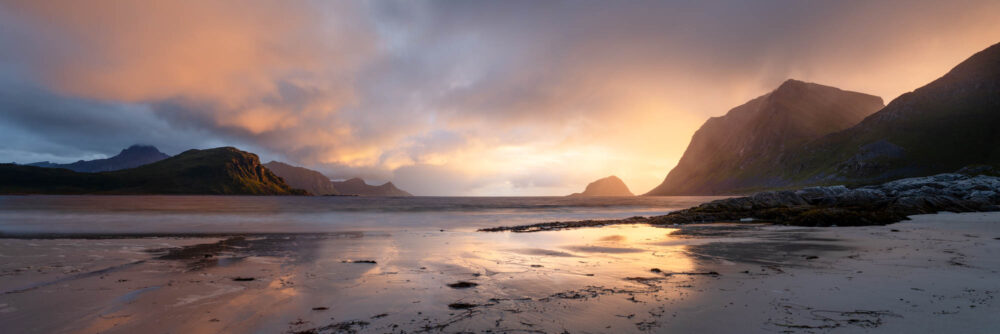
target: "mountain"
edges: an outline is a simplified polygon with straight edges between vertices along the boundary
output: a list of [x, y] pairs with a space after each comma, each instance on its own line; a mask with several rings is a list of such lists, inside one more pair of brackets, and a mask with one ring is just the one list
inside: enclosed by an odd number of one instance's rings
[[[835, 129], [850, 121], [812, 131], [815, 135], [786, 137], [762, 147], [757, 144], [758, 136], [769, 137], [774, 135], [767, 130], [788, 128], [782, 122], [770, 119], [763, 122], [747, 117], [742, 127], [733, 119], [728, 126], [718, 125], [724, 117], [710, 120], [696, 133], [679, 164], [650, 195], [686, 195], [748, 193], [761, 190], [837, 184], [859, 185], [874, 184], [894, 179], [932, 175], [959, 170], [975, 170], [981, 167], [1000, 166], [1000, 99], [1000, 44], [995, 44], [966, 59], [940, 78], [911, 92], [902, 95], [856, 124], [840, 130]], [[780, 89], [734, 109], [729, 114], [750, 107], [762, 98], [774, 98]], [[823, 108], [809, 108], [816, 112]]]
[[595, 181], [589, 184], [588, 184], [583, 193], [575, 193], [569, 196], [634, 196], [634, 194], [632, 193], [621, 179], [615, 176], [609, 176]]
[[781, 180], [772, 180], [763, 171], [779, 168], [782, 160], [791, 149], [828, 134], [849, 128], [883, 107], [883, 102], [879, 97], [796, 80], [787, 80], [773, 91], [750, 101], [727, 112], [724, 116], [710, 118], [697, 130], [684, 154], [675, 168], [671, 170], [663, 182], [645, 195], [702, 195], [727, 194], [739, 189], [771, 185]]
[[930, 175], [957, 170], [967, 166], [984, 165], [1000, 166], [1000, 66], [1000, 42], [975, 54], [955, 67], [939, 79], [893, 100], [885, 108], [865, 119], [857, 125], [809, 144], [784, 162], [788, 170], [774, 176], [785, 177], [791, 184], [875, 183], [891, 179]]
[[375, 196], [389, 196], [402, 197], [413, 196], [413, 195], [398, 188], [390, 182], [377, 186], [368, 185], [365, 181], [359, 178], [354, 178], [338, 182], [333, 182], [334, 186], [344, 195]]
[[291, 165], [276, 161], [272, 161], [263, 165], [268, 169], [281, 178], [290, 186], [299, 189], [303, 189], [314, 195], [336, 195], [340, 194], [328, 177], [319, 172], [305, 168]]
[[726, 194], [735, 189], [774, 182], [760, 177], [758, 172], [750, 167], [769, 169], [777, 166], [789, 148], [854, 125], [883, 106], [881, 98], [874, 96], [796, 80], [787, 80], [773, 91], [734, 108], [721, 117], [712, 117], [696, 131], [679, 162], [662, 183], [645, 195], [705, 195]]
[[256, 155], [229, 147], [201, 150], [189, 150], [175, 156], [135, 168], [116, 171], [95, 173], [80, 173], [65, 169], [5, 164], [0, 164], [0, 193], [11, 194], [214, 194], [237, 195], [305, 195], [305, 191], [291, 188], [280, 178], [263, 166]]
[[63, 168], [78, 172], [90, 173], [99, 172], [112, 171], [133, 168], [162, 160], [171, 157], [161, 152], [155, 146], [139, 145], [134, 145], [122, 150], [118, 155], [109, 158], [85, 161], [81, 160], [73, 163], [63, 164], [51, 163], [47, 161], [28, 164], [30, 166], [53, 168]]

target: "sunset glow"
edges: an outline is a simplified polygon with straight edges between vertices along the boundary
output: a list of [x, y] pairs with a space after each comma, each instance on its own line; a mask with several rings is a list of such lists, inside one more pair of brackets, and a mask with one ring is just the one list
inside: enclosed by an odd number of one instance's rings
[[939, 77], [967, 56], [1000, 40], [1000, 1], [911, 1], [901, 5], [888, 2], [736, 2], [731, 4], [474, 2], [94, 1], [78, 2], [4, 1], [0, 6], [0, 136], [0, 161], [24, 163], [39, 161], [67, 162], [109, 156], [134, 143], [152, 144], [172, 155], [193, 147], [235, 146], [261, 155], [262, 160], [280, 160], [318, 170], [336, 180], [359, 176], [378, 184], [387, 181], [420, 195], [566, 195], [603, 176], [618, 175], [639, 195], [659, 184], [684, 152], [694, 131], [707, 119], [772, 90], [788, 77], [880, 96], [887, 101]]

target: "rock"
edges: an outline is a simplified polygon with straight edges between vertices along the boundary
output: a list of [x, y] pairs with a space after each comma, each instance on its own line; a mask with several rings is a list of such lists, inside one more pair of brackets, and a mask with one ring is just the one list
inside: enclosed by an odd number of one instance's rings
[[568, 196], [634, 196], [634, 195], [620, 178], [612, 175], [595, 181], [587, 185], [584, 191], [585, 192], [572, 194]]
[[800, 205], [807, 205], [808, 203], [792, 191], [777, 191], [773, 192], [763, 192], [754, 194], [749, 197], [753, 207], [784, 207]]
[[974, 176], [952, 173], [933, 176], [903, 179], [882, 184], [851, 189], [844, 186], [813, 187], [792, 191], [773, 191], [756, 193], [750, 196], [717, 200], [661, 216], [596, 221], [558, 222], [486, 229], [479, 231], [501, 231], [532, 232], [546, 230], [617, 224], [642, 223], [657, 225], [671, 225], [719, 222], [759, 221], [800, 226], [846, 226], [883, 225], [905, 220], [911, 215], [943, 212], [1000, 211], [1000, 177], [982, 175]]
[[457, 303], [452, 303], [447, 306], [451, 309], [458, 310], [464, 310], [473, 308], [479, 306], [479, 305], [467, 303], [459, 302], [455, 302]]
[[880, 190], [874, 189], [867, 189], [862, 188], [858, 189], [853, 189], [838, 195], [835, 198], [835, 202], [839, 206], [867, 206], [886, 201], [887, 195]]
[[476, 283], [464, 281], [459, 281], [459, 282], [447, 284], [447, 286], [456, 289], [463, 289], [478, 286], [478, 284]]
[[837, 186], [823, 187], [814, 187], [804, 188], [796, 191], [795, 194], [799, 196], [809, 203], [814, 205], [819, 204], [824, 204], [824, 202], [830, 202], [834, 198], [849, 191], [849, 189], [841, 184]]
[[983, 175], [1000, 176], [1000, 170], [992, 166], [986, 165], [970, 165], [959, 169], [956, 173], [970, 176]]

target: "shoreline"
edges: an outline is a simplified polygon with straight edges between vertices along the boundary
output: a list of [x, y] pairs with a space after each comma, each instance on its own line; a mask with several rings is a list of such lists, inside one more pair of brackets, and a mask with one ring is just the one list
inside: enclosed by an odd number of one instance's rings
[[599, 220], [562, 221], [510, 226], [503, 226], [479, 229], [483, 232], [509, 231], [521, 233], [558, 230], [585, 227], [642, 223], [661, 226], [675, 226], [689, 224], [725, 222], [762, 222], [782, 225], [811, 227], [826, 226], [863, 226], [886, 225], [906, 220], [909, 216], [942, 212], [987, 212], [1000, 211], [1000, 178], [992, 176], [947, 173], [932, 176], [901, 179], [881, 184], [850, 189], [844, 186], [813, 187], [790, 191], [770, 191], [757, 193], [747, 196], [716, 200], [660, 216], [643, 217], [639, 216], [622, 219]]
[[322, 333], [331, 332], [515, 331], [570, 332], [724, 331], [732, 328], [712, 319], [726, 318], [752, 332], [912, 331], [949, 329], [970, 332], [1000, 326], [1000, 320], [986, 315], [1000, 313], [1000, 288], [994, 284], [1000, 261], [993, 255], [1000, 251], [1000, 213], [913, 215], [912, 220], [888, 226], [819, 228], [747, 223], [688, 224], [676, 227], [636, 224], [519, 234], [454, 231], [400, 231], [392, 233], [268, 233], [248, 235], [163, 234], [150, 238], [72, 239], [0, 239], [0, 300], [0, 320], [15, 331], [128, 333], [141, 331]]

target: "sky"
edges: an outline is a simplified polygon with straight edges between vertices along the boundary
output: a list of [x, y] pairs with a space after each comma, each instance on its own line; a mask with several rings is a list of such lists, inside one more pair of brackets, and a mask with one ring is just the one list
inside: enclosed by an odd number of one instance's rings
[[264, 161], [278, 160], [318, 170], [337, 180], [359, 176], [374, 184], [389, 181], [414, 194], [491, 196], [562, 195], [581, 191], [589, 181], [617, 174], [636, 193], [644, 193], [659, 184], [682, 155], [692, 134], [705, 120], [770, 91], [791, 78], [877, 95], [887, 101], [937, 78], [974, 53], [1000, 41], [1000, 1], [546, 1], [100, 1], [0, 0], [0, 162], [29, 163], [39, 161], [67, 162], [107, 157], [134, 143], [151, 144], [172, 155], [188, 149], [233, 146], [259, 154]]

